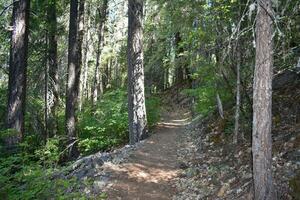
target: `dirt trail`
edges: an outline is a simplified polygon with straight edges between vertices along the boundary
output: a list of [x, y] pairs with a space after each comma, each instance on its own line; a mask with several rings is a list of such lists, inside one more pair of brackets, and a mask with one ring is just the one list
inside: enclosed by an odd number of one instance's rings
[[176, 194], [176, 190], [173, 185], [175, 177], [178, 177], [180, 171], [177, 160], [177, 149], [179, 145], [178, 141], [184, 132], [183, 129], [188, 121], [188, 114], [170, 114], [163, 118], [161, 123], [156, 128], [153, 135], [145, 141], [143, 145], [131, 154], [125, 163], [118, 165], [111, 165], [105, 166], [105, 170], [110, 174], [112, 185], [107, 189], [108, 199], [111, 200], [119, 199], [126, 200], [157, 200], [172, 199], [173, 194]]

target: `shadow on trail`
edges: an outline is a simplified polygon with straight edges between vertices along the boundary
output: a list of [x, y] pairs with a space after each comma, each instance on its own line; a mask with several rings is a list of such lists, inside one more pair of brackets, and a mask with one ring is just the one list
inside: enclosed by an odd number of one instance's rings
[[183, 129], [189, 122], [188, 113], [177, 115], [172, 113], [162, 117], [162, 121], [155, 130], [153, 135], [146, 140], [143, 145], [130, 155], [128, 159], [125, 163], [118, 165], [111, 164], [106, 166], [106, 171], [111, 174], [112, 185], [107, 189], [108, 199], [136, 200], [159, 199], [171, 199], [176, 192], [175, 187], [172, 185], [174, 180], [179, 174], [179, 170], [177, 160], [178, 138], [183, 133]]

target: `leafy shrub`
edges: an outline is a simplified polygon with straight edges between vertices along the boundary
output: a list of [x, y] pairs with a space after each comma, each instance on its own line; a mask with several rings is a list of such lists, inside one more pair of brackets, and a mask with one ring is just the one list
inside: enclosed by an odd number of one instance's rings
[[40, 163], [41, 163], [45, 166], [54, 166], [59, 162], [60, 158], [61, 155], [63, 151], [62, 147], [63, 139], [59, 137], [55, 137], [53, 138], [49, 138], [44, 146], [34, 152], [35, 157], [39, 159]]
[[70, 189], [76, 190], [79, 186], [75, 179], [54, 179], [53, 176], [64, 168], [46, 168], [36, 163], [31, 161], [26, 155], [22, 154], [15, 154], [15, 155], [8, 157], [0, 159], [0, 199], [30, 200], [31, 199], [71, 199], [80, 197], [80, 194], [75, 192], [74, 193], [70, 192], [66, 193], [66, 191], [70, 191]]
[[230, 100], [232, 99], [231, 92], [225, 87], [221, 87], [216, 89], [217, 85], [223, 84], [223, 80], [219, 77], [216, 74], [214, 65], [203, 62], [203, 66], [199, 67], [198, 71], [194, 73], [192, 77], [195, 79], [201, 80], [198, 84], [198, 86], [194, 89], [187, 89], [183, 91], [186, 94], [190, 96], [195, 98], [196, 102], [195, 103], [195, 111], [203, 115], [203, 116], [207, 116], [210, 113], [215, 110], [217, 103], [216, 97], [218, 93], [219, 94], [221, 99], [224, 104]]
[[91, 107], [85, 109], [79, 116], [79, 123], [78, 127], [79, 131], [79, 148], [83, 154], [87, 154], [102, 150], [107, 150], [111, 148], [121, 144], [127, 142], [128, 138], [128, 123], [127, 100], [127, 96], [125, 91], [119, 90], [114, 91], [105, 93], [101, 100], [97, 104], [95, 108]]
[[160, 119], [160, 107], [161, 101], [159, 97], [152, 96], [146, 99], [146, 105], [147, 119], [148, 125], [150, 128], [154, 126]]
[[[78, 127], [79, 131], [79, 145], [80, 151], [84, 154], [88, 154], [99, 151], [104, 151], [128, 142], [128, 120], [127, 99], [127, 95], [126, 91], [120, 90], [115, 90], [110, 92], [105, 93], [102, 98], [95, 107], [89, 107], [79, 114], [79, 123]], [[160, 99], [157, 97], [150, 97], [146, 99], [147, 114], [148, 124], [150, 127], [156, 124], [160, 117], [159, 114]]]

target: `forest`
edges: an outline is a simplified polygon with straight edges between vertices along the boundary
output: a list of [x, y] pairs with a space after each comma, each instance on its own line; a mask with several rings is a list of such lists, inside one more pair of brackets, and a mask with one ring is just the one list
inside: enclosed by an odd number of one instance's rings
[[164, 200], [212, 200], [225, 199], [286, 200], [300, 200], [300, 0], [87, 0], [0, 0], [0, 199], [7, 200], [55, 199]]

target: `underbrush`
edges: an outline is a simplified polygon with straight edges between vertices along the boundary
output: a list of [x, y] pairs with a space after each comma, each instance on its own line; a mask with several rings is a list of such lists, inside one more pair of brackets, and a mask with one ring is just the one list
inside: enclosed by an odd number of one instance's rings
[[72, 192], [79, 188], [79, 183], [77, 183], [75, 179], [69, 179], [55, 178], [55, 175], [62, 171], [63, 167], [56, 166], [57, 162], [57, 146], [53, 144], [54, 139], [50, 139], [48, 144], [44, 147], [36, 150], [33, 154], [26, 153], [26, 142], [21, 144], [19, 153], [2, 156], [0, 159], [0, 199], [12, 199], [16, 200], [21, 199], [69, 199], [78, 198], [82, 195], [77, 192]]
[[128, 118], [127, 105], [126, 101], [127, 97], [126, 92], [119, 90], [114, 90], [116, 91], [106, 93], [98, 103], [95, 107], [91, 106], [86, 107], [84, 111], [80, 113], [79, 118], [79, 123], [78, 127], [79, 133], [79, 147], [80, 151], [84, 154], [89, 154], [97, 151], [101, 151], [108, 150], [114, 147], [127, 142], [128, 134]]
[[[79, 188], [88, 183], [80, 183], [75, 179], [63, 179], [58, 176], [69, 164], [62, 160], [67, 152], [66, 144], [67, 138], [62, 132], [64, 124], [63, 112], [61, 109], [58, 113], [59, 117], [59, 134], [53, 138], [49, 138], [45, 143], [42, 134], [27, 134], [23, 142], [16, 147], [13, 152], [6, 152], [1, 148], [0, 163], [0, 199], [85, 199]], [[108, 151], [128, 143], [128, 122], [127, 95], [125, 91], [121, 90], [114, 91], [105, 93], [99, 102], [94, 107], [91, 105], [85, 105], [84, 109], [78, 115], [78, 124], [77, 122], [78, 138], [77, 142], [79, 149], [81, 155], [86, 155], [101, 151]], [[148, 123], [150, 127], [154, 126], [159, 120], [160, 99], [156, 97], [149, 97], [146, 101]], [[1, 135], [6, 136], [10, 131], [4, 130], [0, 132], [0, 144], [1, 142]], [[33, 131], [32, 128], [27, 130]]]

